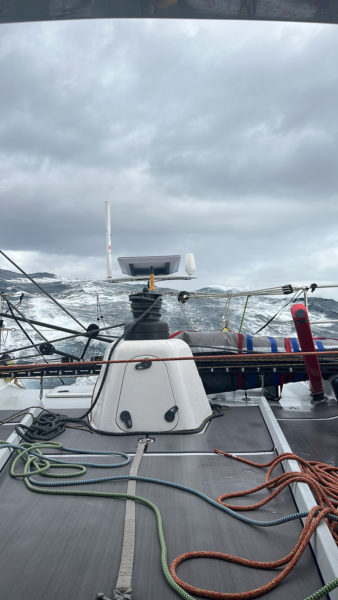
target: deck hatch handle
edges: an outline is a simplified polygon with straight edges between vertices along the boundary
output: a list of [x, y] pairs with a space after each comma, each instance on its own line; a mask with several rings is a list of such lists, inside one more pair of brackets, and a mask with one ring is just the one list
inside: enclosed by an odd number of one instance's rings
[[128, 429], [132, 428], [132, 420], [130, 412], [126, 410], [125, 410], [120, 413], [120, 418], [125, 424]]
[[136, 370], [144, 370], [150, 368], [152, 365], [152, 361], [148, 360], [146, 361], [141, 361], [141, 362], [136, 364], [135, 367]]
[[168, 422], [172, 422], [175, 418], [176, 413], [178, 412], [178, 407], [176, 406], [174, 406], [168, 410], [165, 414], [164, 416], [166, 421]]

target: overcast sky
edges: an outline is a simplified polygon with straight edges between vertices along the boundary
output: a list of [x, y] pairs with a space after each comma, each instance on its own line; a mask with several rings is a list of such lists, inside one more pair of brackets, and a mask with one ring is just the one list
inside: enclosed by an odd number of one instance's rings
[[[193, 288], [209, 284], [246, 288], [298, 282], [338, 282], [338, 34], [335, 26], [303, 24], [194, 21], [110, 20], [1, 25], [0, 48], [0, 218], [1, 248], [29, 271], [46, 270], [68, 277], [99, 279], [105, 276], [104, 200], [111, 199], [113, 270], [118, 273], [116, 256], [194, 252], [196, 258], [198, 279]], [[1, 258], [0, 268], [13, 268]]]

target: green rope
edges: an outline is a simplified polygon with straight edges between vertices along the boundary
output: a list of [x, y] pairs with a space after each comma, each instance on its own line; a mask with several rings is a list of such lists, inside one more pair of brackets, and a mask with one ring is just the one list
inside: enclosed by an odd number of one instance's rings
[[[21, 451], [18, 446], [14, 448], [17, 454], [13, 459], [10, 470], [10, 475], [14, 478], [22, 479], [28, 489], [34, 492], [53, 495], [80, 496], [87, 496], [105, 498], [131, 500], [147, 506], [155, 513], [157, 524], [158, 534], [161, 551], [161, 565], [164, 576], [170, 587], [184, 600], [196, 600], [175, 582], [170, 573], [167, 560], [167, 550], [163, 528], [163, 523], [160, 511], [156, 505], [149, 500], [140, 496], [123, 493], [119, 493], [83, 490], [65, 490], [46, 488], [41, 488], [32, 484], [29, 478], [31, 474], [39, 474], [44, 476], [48, 475], [46, 471], [49, 467], [53, 468], [58, 467], [77, 469], [74, 473], [65, 473], [66, 477], [78, 476], [86, 471], [86, 468], [81, 465], [75, 463], [53, 464], [41, 453], [39, 448], [44, 447], [50, 447], [52, 443], [38, 443], [36, 444], [20, 444], [25, 447]], [[19, 460], [25, 461], [24, 472], [16, 472], [15, 468]], [[33, 451], [41, 456], [28, 455]], [[35, 470], [30, 470], [32, 465]]]
[[239, 333], [241, 332], [243, 324], [246, 311], [248, 303], [250, 296], [247, 296], [243, 312], [239, 329]]
[[[140, 496], [123, 493], [119, 493], [85, 490], [69, 490], [44, 487], [40, 487], [31, 483], [30, 476], [37, 474], [44, 477], [77, 477], [84, 474], [87, 470], [85, 466], [78, 463], [70, 463], [62, 462], [54, 463], [54, 459], [49, 460], [41, 453], [40, 447], [63, 449], [62, 444], [51, 442], [39, 442], [34, 444], [22, 443], [19, 445], [10, 444], [0, 440], [2, 447], [12, 448], [16, 453], [11, 464], [10, 471], [11, 477], [23, 480], [27, 488], [32, 491], [42, 494], [69, 496], [86, 496], [115, 499], [131, 500], [147, 506], [155, 513], [157, 524], [158, 535], [161, 552], [161, 563], [162, 571], [167, 582], [172, 589], [184, 600], [195, 600], [195, 598], [188, 593], [174, 581], [170, 573], [167, 560], [167, 551], [163, 527], [163, 520], [159, 509], [152, 501]], [[305, 600], [319, 600], [334, 589], [338, 587], [338, 578], [335, 578], [324, 586], [306, 598]], [[74, 472], [58, 474], [47, 471], [55, 468], [68, 468]], [[16, 471], [16, 465], [21, 460], [25, 462], [24, 471], [20, 472]]]
[[322, 598], [332, 591], [338, 587], [338, 576], [320, 589], [306, 598], [305, 600], [318, 600]]

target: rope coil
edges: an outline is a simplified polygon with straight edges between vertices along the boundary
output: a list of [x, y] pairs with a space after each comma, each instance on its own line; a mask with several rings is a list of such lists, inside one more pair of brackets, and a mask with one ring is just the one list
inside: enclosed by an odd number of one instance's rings
[[[313, 534], [320, 523], [325, 519], [337, 545], [338, 541], [337, 521], [328, 521], [328, 515], [333, 513], [338, 516], [338, 468], [316, 461], [307, 461], [292, 453], [285, 453], [266, 463], [259, 463], [216, 449], [215, 453], [237, 460], [254, 467], [261, 468], [269, 467], [263, 484], [244, 491], [224, 494], [218, 497], [217, 501], [224, 506], [234, 511], [253, 510], [265, 505], [282, 491], [285, 487], [295, 482], [303, 482], [308, 484], [313, 492], [318, 504], [310, 510], [299, 538], [295, 546], [287, 555], [276, 561], [258, 561], [220, 552], [200, 551], [186, 553], [177, 557], [170, 565], [170, 572], [176, 582], [184, 589], [194, 595], [215, 600], [249, 600], [262, 595], [273, 589], [287, 577], [301, 557]], [[184, 581], [177, 575], [176, 569], [182, 562], [197, 558], [205, 558], [221, 560], [234, 563], [248, 567], [262, 569], [273, 569], [286, 565], [282, 571], [269, 582], [257, 588], [245, 592], [229, 593], [217, 592], [196, 587]], [[250, 505], [232, 505], [223, 501], [230, 498], [246, 496], [261, 490], [265, 488], [274, 490], [265, 499]], [[271, 479], [272, 471], [285, 460], [297, 460], [301, 469], [300, 473], [286, 472]], [[318, 600], [338, 586], [338, 578], [329, 583], [305, 600]]]
[[[285, 578], [299, 560], [312, 534], [323, 519], [331, 519], [337, 526], [338, 510], [327, 507], [316, 506], [309, 512], [296, 513], [273, 521], [262, 522], [240, 515], [225, 505], [210, 498], [203, 493], [178, 483], [146, 477], [126, 475], [74, 480], [72, 478], [83, 474], [88, 466], [116, 467], [125, 465], [130, 459], [120, 463], [99, 465], [92, 463], [68, 463], [50, 456], [44, 456], [40, 450], [46, 447], [75, 453], [98, 454], [114, 454], [126, 457], [124, 453], [119, 452], [93, 451], [69, 448], [55, 442], [40, 442], [33, 444], [22, 443], [17, 446], [0, 440], [0, 448], [9, 448], [14, 450], [16, 454], [10, 468], [11, 477], [22, 479], [29, 490], [40, 493], [69, 496], [87, 496], [103, 498], [130, 500], [148, 506], [154, 513], [156, 517], [161, 554], [161, 565], [164, 576], [170, 587], [184, 600], [195, 600], [191, 594], [217, 600], [243, 600], [256, 597], [272, 589]], [[297, 518], [307, 516], [305, 525], [297, 544], [288, 555], [277, 561], [260, 563], [239, 557], [217, 553], [200, 552], [184, 554], [176, 558], [169, 568], [161, 514], [157, 506], [148, 499], [137, 495], [81, 489], [64, 489], [64, 486], [95, 483], [106, 481], [118, 481], [122, 479], [140, 481], [163, 485], [196, 495], [214, 506], [251, 525], [269, 526], [278, 525]], [[177, 576], [175, 570], [178, 565], [186, 559], [204, 557], [226, 560], [248, 566], [268, 569], [286, 565], [282, 572], [265, 586], [243, 593], [221, 593], [198, 589], [186, 583]], [[318, 600], [338, 586], [338, 577], [329, 583], [304, 600]], [[66, 466], [71, 471], [58, 475], [50, 473], [50, 469], [60, 466], [63, 470]], [[45, 477], [59, 477], [56, 481], [43, 481], [34, 479], [31, 475], [41, 475]], [[20, 472], [16, 471], [16, 466], [19, 460], [24, 461], [24, 469]], [[98, 594], [98, 598], [106, 599], [105, 595]], [[251, 462], [237, 457], [235, 458], [244, 462]], [[267, 465], [253, 464], [259, 467]], [[293, 455], [287, 454], [288, 459]], [[248, 508], [241, 506], [241, 510]], [[222, 450], [216, 452], [222, 454]]]

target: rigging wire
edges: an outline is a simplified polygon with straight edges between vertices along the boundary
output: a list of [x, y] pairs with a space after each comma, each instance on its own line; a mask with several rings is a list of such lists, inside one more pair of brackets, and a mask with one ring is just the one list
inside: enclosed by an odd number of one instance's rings
[[[16, 427], [16, 431], [23, 440], [31, 442], [37, 439], [43, 440], [48, 439], [52, 439], [64, 431], [67, 423], [81, 423], [91, 430], [101, 432], [92, 427], [87, 418], [97, 403], [100, 397], [110, 367], [109, 361], [105, 366], [105, 367], [100, 385], [94, 401], [89, 408], [84, 414], [77, 418], [71, 418], [66, 415], [50, 414], [45, 415], [44, 413], [35, 419], [34, 423], [29, 427], [22, 425]], [[161, 296], [157, 296], [150, 306], [135, 320], [128, 326], [112, 346], [109, 352], [108, 359], [110, 361], [115, 349], [124, 336], [128, 333], [150, 313], [158, 302], [161, 300]], [[24, 433], [19, 429], [24, 429]]]
[[[5, 327], [4, 322], [1, 318], [0, 323], [0, 357], [2, 353], [6, 352], [6, 345], [8, 334], [8, 331], [5, 332]], [[4, 301], [2, 295], [0, 297], [0, 308], [1, 314], [4, 311], [3, 304]], [[7, 335], [3, 335], [6, 333]]]
[[[40, 356], [42, 356], [42, 359], [48, 364], [47, 360], [41, 351], [39, 345], [35, 344], [30, 336], [21, 324], [17, 320], [14, 314], [13, 309], [14, 308], [21, 315], [22, 315], [21, 311], [19, 311], [18, 307], [13, 307], [10, 301], [6, 298], [5, 299], [5, 300], [12, 316], [15, 320], [17, 324], [25, 336], [35, 348]], [[45, 340], [47, 339], [35, 328], [35, 326], [29, 323], [34, 330], [35, 331]], [[59, 381], [63, 384], [64, 384], [64, 382], [61, 377], [58, 377]]]
[[[25, 337], [29, 340], [31, 344], [37, 351], [46, 363], [47, 361], [42, 353], [39, 348], [38, 344], [35, 344], [30, 336], [26, 331], [19, 321], [18, 321], [16, 316], [15, 316], [10, 302], [7, 298], [5, 301], [7, 302], [8, 308], [11, 314], [11, 316], [15, 321], [23, 333]], [[8, 317], [10, 318], [9, 314]]]
[[78, 324], [81, 328], [86, 329], [84, 325], [75, 317], [58, 301], [48, 292], [41, 286], [29, 275], [19, 266], [6, 254], [0, 249], [0, 254], [1, 254], [26, 277], [39, 289], [60, 308], [73, 320]]
[[[25, 318], [23, 314], [19, 309], [18, 306], [20, 306], [23, 297], [23, 293], [21, 296], [20, 302], [16, 305], [15, 305], [11, 302], [5, 296], [5, 300], [7, 304], [9, 310], [14, 318], [15, 318], [12, 308], [13, 309], [22, 317]], [[44, 341], [48, 341], [46, 337], [37, 329], [33, 323], [28, 323], [32, 328]], [[16, 324], [21, 328], [19, 323]], [[36, 347], [34, 343], [33, 343], [35, 348]]]
[[[24, 296], [24, 293], [21, 293], [20, 297], [16, 305], [12, 302], [13, 309], [14, 308], [18, 308], [21, 304], [23, 300]], [[0, 291], [1, 300], [7, 300], [7, 296], [5, 293], [1, 292]], [[2, 313], [3, 302], [1, 302], [0, 307]], [[9, 312], [8, 308], [7, 311], [8, 312]]]
[[[80, 336], [83, 336], [82, 332], [80, 333], [79, 333], [51, 340], [48, 341], [52, 344], [56, 342], [63, 341], [73, 339]], [[25, 346], [8, 350], [9, 353], [13, 353], [16, 352], [30, 349], [35, 346], [29, 345]], [[108, 343], [114, 341], [112, 340], [116, 338], [119, 336], [115, 336], [111, 335], [109, 336], [100, 336], [100, 340]], [[108, 327], [100, 328], [99, 331], [120, 327], [124, 325], [124, 323], [120, 324], [114, 325]]]
[[97, 293], [96, 296], [96, 319], [99, 323], [100, 321], [100, 320], [106, 325], [105, 319], [104, 318], [102, 309], [99, 296], [99, 293]]
[[303, 289], [301, 291], [296, 293], [290, 301], [289, 301], [278, 310], [261, 328], [256, 331], [253, 335], [257, 335], [258, 334], [264, 329], [288, 306], [292, 303], [296, 301], [303, 293]]
[[[92, 431], [106, 435], [126, 435], [124, 434], [110, 433], [93, 428], [89, 421], [88, 417], [99, 400], [110, 366], [112, 363], [111, 358], [119, 342], [139, 323], [151, 312], [156, 304], [162, 299], [159, 295], [142, 314], [128, 326], [112, 346], [109, 351], [107, 361], [98, 361], [102, 364], [106, 364], [100, 385], [94, 400], [88, 410], [78, 418], [71, 418], [66, 415], [55, 414], [51, 413], [47, 415], [43, 413], [34, 419], [34, 423], [29, 427], [22, 425], [16, 426], [16, 431], [21, 438], [28, 442], [38, 440], [52, 439], [64, 431], [68, 423], [80, 423]], [[201, 429], [212, 419], [222, 416], [222, 413], [216, 409], [214, 409], [211, 416], [206, 419], [202, 424]], [[176, 433], [191, 433], [190, 430], [185, 432], [173, 432]]]
[[245, 315], [247, 309], [248, 303], [250, 296], [249, 294], [246, 298], [245, 304], [241, 320], [239, 328], [239, 333], [241, 332], [244, 321]]
[[[221, 299], [230, 297], [245, 297], [248, 295], [253, 296], [276, 295], [287, 295], [299, 290], [303, 293], [305, 286], [299, 287], [293, 286], [289, 284], [280, 286], [257, 290], [238, 291], [234, 290], [229, 291], [225, 292], [209, 292], [193, 291], [189, 292], [189, 298], [208, 298]], [[172, 291], [168, 290], [163, 290], [163, 295], [168, 295], [177, 296], [177, 292]], [[319, 287], [338, 287], [338, 285], [333, 286], [316, 286]]]
[[[0, 313], [0, 317], [5, 315], [7, 318], [11, 318], [16, 319], [23, 322], [32, 323], [46, 328], [64, 332], [72, 334], [75, 334], [75, 336], [79, 336], [88, 337], [88, 333], [87, 330], [83, 332], [79, 332], [68, 328], [54, 325], [39, 321], [22, 317], [13, 317], [4, 313]], [[109, 328], [115, 328], [120, 327], [124, 325], [124, 323], [115, 325]], [[96, 336], [96, 339], [100, 340], [102, 336]], [[106, 341], [106, 336], [105, 336], [102, 341]]]
[[[112, 346], [109, 352], [108, 360], [110, 360], [117, 346], [124, 337], [133, 330], [135, 326], [141, 322], [153, 309], [157, 305], [161, 299], [161, 296], [157, 296], [150, 306], [136, 319], [128, 325], [120, 336], [115, 342]], [[106, 364], [104, 372], [102, 378], [101, 383], [94, 401], [90, 407], [80, 418], [83, 419], [87, 418], [92, 411], [94, 407], [97, 403], [102, 391], [108, 372], [109, 368], [109, 364]], [[90, 425], [89, 420], [87, 425]]]
[[223, 314], [221, 320], [221, 331], [225, 332], [230, 331], [230, 307], [232, 296], [231, 294], [227, 297], [226, 302], [224, 308]]
[[190, 318], [187, 314], [183, 303], [181, 302], [180, 301], [180, 306], [183, 314], [186, 320], [192, 331], [198, 331], [198, 330], [192, 322]]

